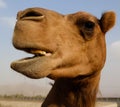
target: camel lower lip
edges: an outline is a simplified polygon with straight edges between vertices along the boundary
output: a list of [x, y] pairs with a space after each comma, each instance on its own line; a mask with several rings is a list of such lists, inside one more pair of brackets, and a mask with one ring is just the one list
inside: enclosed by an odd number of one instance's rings
[[42, 57], [38, 57], [26, 58], [15, 61], [11, 63], [11, 68], [16, 71], [25, 75], [31, 78], [40, 78], [48, 76], [50, 73], [51, 72], [47, 72], [52, 69], [53, 69], [53, 64], [50, 62], [52, 61], [51, 57], [47, 57], [43, 56]]
[[51, 53], [47, 53], [44, 55], [41, 54], [41, 55], [38, 54], [37, 56], [37, 54], [32, 57], [29, 57], [23, 58], [13, 62], [14, 63], [19, 63], [17, 64], [21, 63], [28, 62], [35, 60], [39, 59], [38, 60], [41, 58], [48, 57], [52, 55]]
[[41, 57], [45, 57], [43, 56], [35, 56], [31, 57], [28, 57], [17, 60], [11, 63], [14, 64], [18, 64], [29, 63], [33, 61], [37, 61], [41, 59]]

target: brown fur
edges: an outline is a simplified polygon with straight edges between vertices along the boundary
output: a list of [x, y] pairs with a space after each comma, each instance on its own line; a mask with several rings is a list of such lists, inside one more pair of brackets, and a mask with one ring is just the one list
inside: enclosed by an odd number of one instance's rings
[[13, 62], [11, 66], [13, 69], [31, 78], [38, 78], [47, 77], [55, 80], [55, 83], [52, 88], [42, 106], [43, 107], [95, 107], [96, 94], [98, 89], [100, 77], [101, 70], [104, 65], [106, 57], [106, 51], [105, 34], [108, 30], [114, 26], [115, 22], [115, 13], [111, 11], [107, 12], [102, 15], [101, 19], [98, 19], [92, 15], [88, 13], [84, 12], [78, 12], [73, 14], [63, 15], [53, 11], [45, 9], [39, 8], [30, 8], [23, 11], [20, 11], [17, 16], [17, 20], [14, 32], [13, 40], [13, 44], [15, 48], [25, 51], [29, 53], [35, 54], [35, 57], [27, 58]]

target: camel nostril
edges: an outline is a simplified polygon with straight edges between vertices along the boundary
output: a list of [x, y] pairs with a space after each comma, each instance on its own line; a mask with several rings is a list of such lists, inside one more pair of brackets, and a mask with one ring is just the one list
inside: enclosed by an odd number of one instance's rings
[[30, 11], [28, 12], [21, 17], [35, 17], [44, 16], [42, 14], [34, 11]]
[[18, 19], [25, 19], [28, 20], [26, 19], [30, 20], [34, 20], [43, 19], [44, 17], [44, 15], [39, 12], [33, 10], [29, 11], [26, 11], [22, 13], [21, 12], [21, 16], [20, 14]]

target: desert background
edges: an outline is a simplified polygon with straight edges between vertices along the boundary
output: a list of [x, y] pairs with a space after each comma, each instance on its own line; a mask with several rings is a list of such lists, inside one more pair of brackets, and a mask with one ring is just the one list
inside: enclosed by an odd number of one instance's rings
[[[36, 85], [30, 84], [21, 83], [21, 84], [14, 85], [12, 86], [8, 86], [10, 85], [0, 87], [0, 107], [41, 107], [41, 105], [49, 91], [51, 87], [51, 86], [52, 85], [48, 84], [49, 87], [45, 88], [47, 87], [41, 87]], [[120, 98], [116, 97], [103, 97], [101, 93], [99, 91], [98, 94], [96, 103], [96, 107], [120, 107]]]

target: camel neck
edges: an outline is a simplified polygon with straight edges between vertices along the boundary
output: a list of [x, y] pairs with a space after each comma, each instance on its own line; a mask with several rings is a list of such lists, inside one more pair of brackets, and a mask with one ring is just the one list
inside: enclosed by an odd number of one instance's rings
[[95, 106], [96, 98], [97, 89], [99, 81], [99, 77], [95, 78], [98, 80], [94, 81], [96, 79], [92, 79], [91, 77], [91, 81], [89, 77], [89, 79], [84, 79], [77, 81], [77, 82], [70, 79], [62, 79], [56, 80], [52, 88], [47, 97], [43, 103], [42, 107], [93, 107]]

